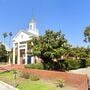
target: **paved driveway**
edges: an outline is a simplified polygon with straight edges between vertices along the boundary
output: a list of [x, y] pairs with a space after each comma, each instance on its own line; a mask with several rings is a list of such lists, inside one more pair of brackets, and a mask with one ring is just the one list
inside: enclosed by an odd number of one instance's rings
[[86, 67], [88, 68], [83, 68], [75, 70], [71, 70], [68, 72], [79, 74], [87, 74], [89, 78], [90, 76], [90, 67]]

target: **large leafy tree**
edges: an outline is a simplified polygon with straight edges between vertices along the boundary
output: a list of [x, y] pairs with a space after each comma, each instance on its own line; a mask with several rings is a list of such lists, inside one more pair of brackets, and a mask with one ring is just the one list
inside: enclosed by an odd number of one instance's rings
[[77, 49], [75, 47], [71, 47], [70, 49], [69, 47], [68, 58], [70, 58], [71, 57], [75, 59], [77, 58], [77, 52], [76, 54]]
[[1, 43], [0, 44], [0, 62], [6, 62], [7, 60], [7, 52], [4, 45]]
[[89, 26], [85, 28], [84, 34], [85, 38], [84, 41], [86, 42], [90, 42], [90, 26]]
[[66, 55], [69, 45], [67, 44], [67, 40], [65, 39], [65, 35], [61, 33], [63, 32], [59, 31], [61, 32], [55, 32], [51, 30], [48, 30], [44, 33], [46, 34], [37, 38], [33, 38], [30, 42], [29, 40], [29, 48], [33, 49], [31, 51], [31, 55], [40, 57], [43, 61], [45, 63], [49, 63], [50, 61], [50, 63], [54, 61], [52, 60], [57, 60], [57, 63], [61, 58], [61, 56]]
[[76, 52], [78, 57], [80, 58], [78, 59], [86, 59], [88, 56], [86, 52], [86, 48], [82, 47], [78, 48], [77, 49], [78, 52]]
[[88, 46], [85, 50], [86, 53], [88, 58], [90, 58], [90, 46]]
[[[74, 57], [74, 59], [83, 59], [88, 58], [88, 53], [87, 48], [81, 47], [72, 47], [74, 48], [70, 48], [69, 57]], [[87, 52], [86, 53], [86, 51], [87, 51]]]

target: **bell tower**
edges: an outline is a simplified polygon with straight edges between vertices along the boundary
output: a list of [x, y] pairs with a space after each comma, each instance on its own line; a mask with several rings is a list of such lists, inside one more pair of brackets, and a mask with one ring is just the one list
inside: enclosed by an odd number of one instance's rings
[[29, 30], [37, 31], [36, 30], [36, 22], [34, 20], [33, 18], [29, 24]]
[[28, 31], [34, 34], [39, 35], [38, 30], [36, 26], [36, 23], [34, 19], [32, 19], [29, 24], [29, 30]]

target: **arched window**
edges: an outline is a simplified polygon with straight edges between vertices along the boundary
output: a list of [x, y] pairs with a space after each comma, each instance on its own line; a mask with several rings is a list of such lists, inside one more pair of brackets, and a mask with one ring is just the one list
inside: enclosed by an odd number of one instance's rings
[[33, 28], [33, 26], [31, 24], [30, 27], [31, 31]]

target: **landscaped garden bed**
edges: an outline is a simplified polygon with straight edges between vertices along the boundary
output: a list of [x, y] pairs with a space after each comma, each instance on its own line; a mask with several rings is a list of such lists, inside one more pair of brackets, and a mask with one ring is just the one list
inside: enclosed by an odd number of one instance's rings
[[77, 90], [75, 88], [68, 85], [65, 85], [65, 82], [63, 87], [57, 87], [56, 82], [57, 81], [53, 81], [41, 79], [37, 76], [33, 75], [35, 76], [31, 75], [30, 76], [26, 73], [27, 74], [23, 73], [22, 73], [19, 71], [18, 70], [15, 77], [14, 71], [8, 71], [10, 72], [6, 72], [0, 73], [0, 80], [1, 80], [11, 85], [15, 86], [21, 90], [51, 90], [49, 89], [56, 90], [68, 90], [66, 89], [71, 90]]

